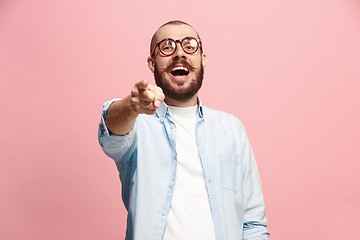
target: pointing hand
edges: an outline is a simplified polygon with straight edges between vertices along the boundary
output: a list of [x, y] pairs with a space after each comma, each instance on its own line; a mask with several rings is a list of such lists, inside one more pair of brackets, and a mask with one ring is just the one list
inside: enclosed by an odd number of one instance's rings
[[147, 114], [151, 115], [155, 113], [156, 111], [161, 105], [165, 98], [165, 96], [163, 93], [162, 89], [156, 86], [151, 85], [147, 80], [143, 80], [138, 82], [137, 82], [131, 92], [131, 97], [130, 104], [135, 111], [140, 114]]

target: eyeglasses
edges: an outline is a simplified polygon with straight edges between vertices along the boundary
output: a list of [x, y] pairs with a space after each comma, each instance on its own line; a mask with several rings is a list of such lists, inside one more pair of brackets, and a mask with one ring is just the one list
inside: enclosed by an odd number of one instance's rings
[[151, 53], [151, 57], [152, 56], [156, 48], [157, 47], [158, 47], [161, 53], [166, 56], [170, 56], [171, 55], [176, 51], [177, 47], [177, 43], [180, 43], [181, 46], [184, 51], [185, 52], [189, 54], [193, 54], [197, 51], [200, 46], [200, 50], [201, 48], [201, 40], [193, 37], [185, 37], [184, 39], [180, 40], [174, 40], [170, 38], [163, 39], [163, 40], [157, 43]]

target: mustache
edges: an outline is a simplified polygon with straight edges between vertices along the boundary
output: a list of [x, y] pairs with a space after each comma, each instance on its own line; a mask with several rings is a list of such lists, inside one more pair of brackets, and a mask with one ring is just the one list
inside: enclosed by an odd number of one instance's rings
[[194, 67], [189, 63], [182, 59], [180, 60], [176, 60], [169, 64], [166, 68], [161, 68], [162, 72], [170, 72], [172, 68], [173, 69], [177, 64], [180, 64], [187, 67], [190, 70], [188, 71], [192, 71], [196, 69], [195, 67]]

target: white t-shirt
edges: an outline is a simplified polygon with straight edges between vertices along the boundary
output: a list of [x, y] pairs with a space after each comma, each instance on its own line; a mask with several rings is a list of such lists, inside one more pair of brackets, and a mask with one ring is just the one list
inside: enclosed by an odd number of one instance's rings
[[176, 177], [171, 206], [167, 220], [167, 223], [164, 235], [163, 240], [215, 240], [215, 233], [205, 181], [203, 170], [198, 151], [195, 133], [196, 121], [199, 113], [197, 105], [192, 107], [175, 107], [169, 106], [169, 110], [171, 118], [175, 124], [176, 128], [176, 144], [177, 160]]

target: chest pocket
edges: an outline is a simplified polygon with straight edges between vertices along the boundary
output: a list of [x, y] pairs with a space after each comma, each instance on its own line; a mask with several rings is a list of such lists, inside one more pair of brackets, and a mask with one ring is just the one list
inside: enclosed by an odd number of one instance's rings
[[232, 190], [236, 192], [240, 190], [241, 189], [242, 177], [242, 165], [240, 160], [240, 156], [236, 154], [220, 154], [219, 157], [221, 168], [221, 173], [222, 187], [225, 189]]

